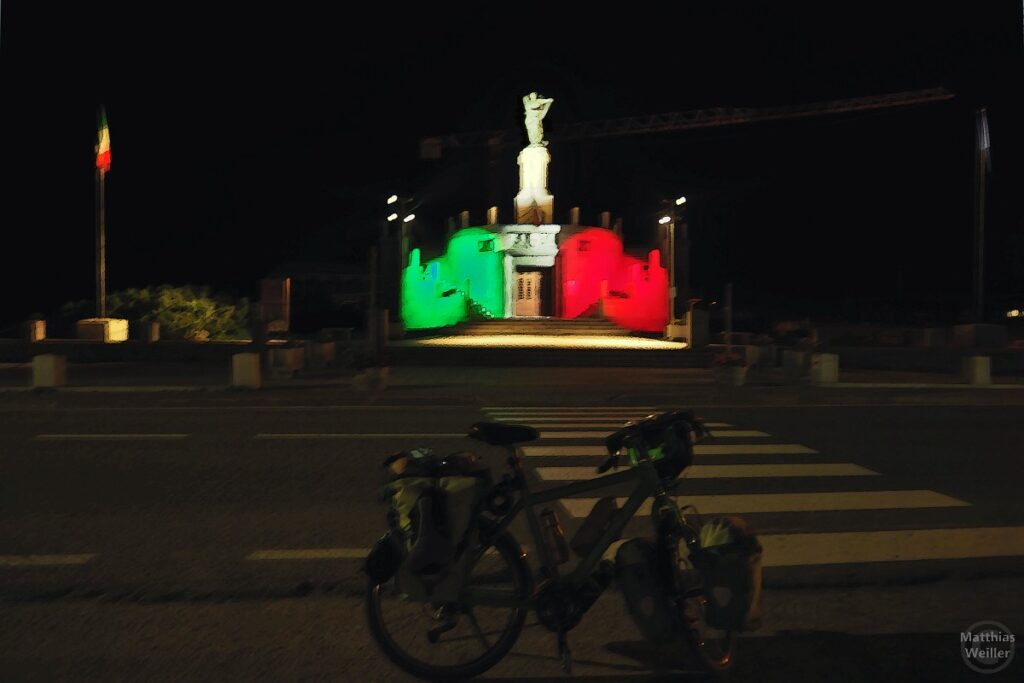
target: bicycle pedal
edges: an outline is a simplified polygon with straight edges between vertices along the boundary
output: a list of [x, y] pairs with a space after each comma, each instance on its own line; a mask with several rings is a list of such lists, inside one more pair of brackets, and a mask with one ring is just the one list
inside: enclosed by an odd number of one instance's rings
[[558, 632], [558, 649], [562, 662], [562, 669], [565, 674], [571, 674], [572, 670], [572, 655], [567, 640], [566, 632]]
[[450, 619], [444, 623], [431, 629], [427, 633], [427, 640], [432, 644], [436, 644], [439, 640], [441, 635], [455, 628], [457, 624], [456, 619]]

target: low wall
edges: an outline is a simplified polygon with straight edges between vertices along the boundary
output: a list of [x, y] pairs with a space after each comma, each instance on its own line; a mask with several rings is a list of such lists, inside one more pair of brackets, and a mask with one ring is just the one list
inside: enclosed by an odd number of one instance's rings
[[[910, 348], [862, 347], [836, 347], [824, 347], [820, 351], [839, 355], [840, 369], [916, 371], [960, 373], [962, 359], [968, 356], [979, 355], [979, 352], [965, 349], [931, 348], [924, 347]], [[992, 374], [1024, 374], [1024, 350], [1009, 349], [997, 351], [987, 351], [982, 354], [991, 357]]]
[[68, 361], [74, 363], [107, 362], [173, 361], [228, 361], [232, 355], [246, 351], [252, 346], [252, 342], [206, 342], [164, 341], [149, 343], [138, 341], [129, 341], [113, 344], [82, 340], [49, 340], [30, 342], [26, 340], [0, 340], [0, 362], [11, 362], [22, 363], [31, 361], [32, 357], [41, 354], [54, 354], [66, 356]]

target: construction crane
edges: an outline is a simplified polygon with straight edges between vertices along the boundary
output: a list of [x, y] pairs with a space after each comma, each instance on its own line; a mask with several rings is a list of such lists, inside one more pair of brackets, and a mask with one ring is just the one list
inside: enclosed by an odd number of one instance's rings
[[[565, 125], [549, 134], [550, 141], [556, 142], [653, 133], [810, 117], [823, 115], [883, 109], [939, 102], [952, 99], [955, 94], [943, 88], [928, 89], [854, 98], [831, 100], [804, 104], [759, 108], [716, 107], [689, 111], [647, 115], [577, 123]], [[479, 147], [501, 148], [512, 144], [521, 144], [521, 132], [517, 129], [475, 132], [425, 138], [421, 140], [420, 159], [436, 159], [441, 157], [444, 149], [452, 150]]]

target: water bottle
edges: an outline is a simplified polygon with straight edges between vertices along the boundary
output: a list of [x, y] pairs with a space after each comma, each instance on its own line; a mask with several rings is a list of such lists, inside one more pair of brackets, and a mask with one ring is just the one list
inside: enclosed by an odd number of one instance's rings
[[551, 562], [557, 565], [567, 562], [569, 558], [569, 549], [563, 531], [556, 513], [549, 508], [545, 508], [540, 515], [544, 539]]

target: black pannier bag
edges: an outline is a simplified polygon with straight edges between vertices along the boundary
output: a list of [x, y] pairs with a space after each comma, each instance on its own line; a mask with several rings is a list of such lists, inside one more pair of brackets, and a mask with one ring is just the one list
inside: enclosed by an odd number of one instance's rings
[[717, 629], [743, 631], [754, 630], [759, 627], [762, 613], [762, 548], [755, 534], [741, 518], [737, 517], [714, 518], [702, 527], [700, 533], [700, 551], [691, 555], [691, 561], [701, 574], [707, 599], [706, 618], [708, 624]]
[[389, 481], [382, 490], [382, 498], [389, 503], [388, 518], [389, 531], [373, 548], [364, 565], [368, 576], [379, 582], [395, 577], [400, 590], [413, 599], [429, 599], [433, 601], [453, 601], [458, 599], [472, 556], [466, 549], [475, 546], [477, 531], [474, 523], [480, 502], [491, 486], [490, 473], [473, 454], [459, 453], [440, 458], [427, 448], [395, 453], [385, 461]]
[[663, 575], [658, 569], [657, 549], [650, 541], [638, 537], [625, 542], [618, 549], [615, 560], [617, 582], [622, 591], [628, 610], [641, 634], [650, 642], [666, 642], [672, 639], [680, 629], [680, 618], [676, 607], [666, 588]]

